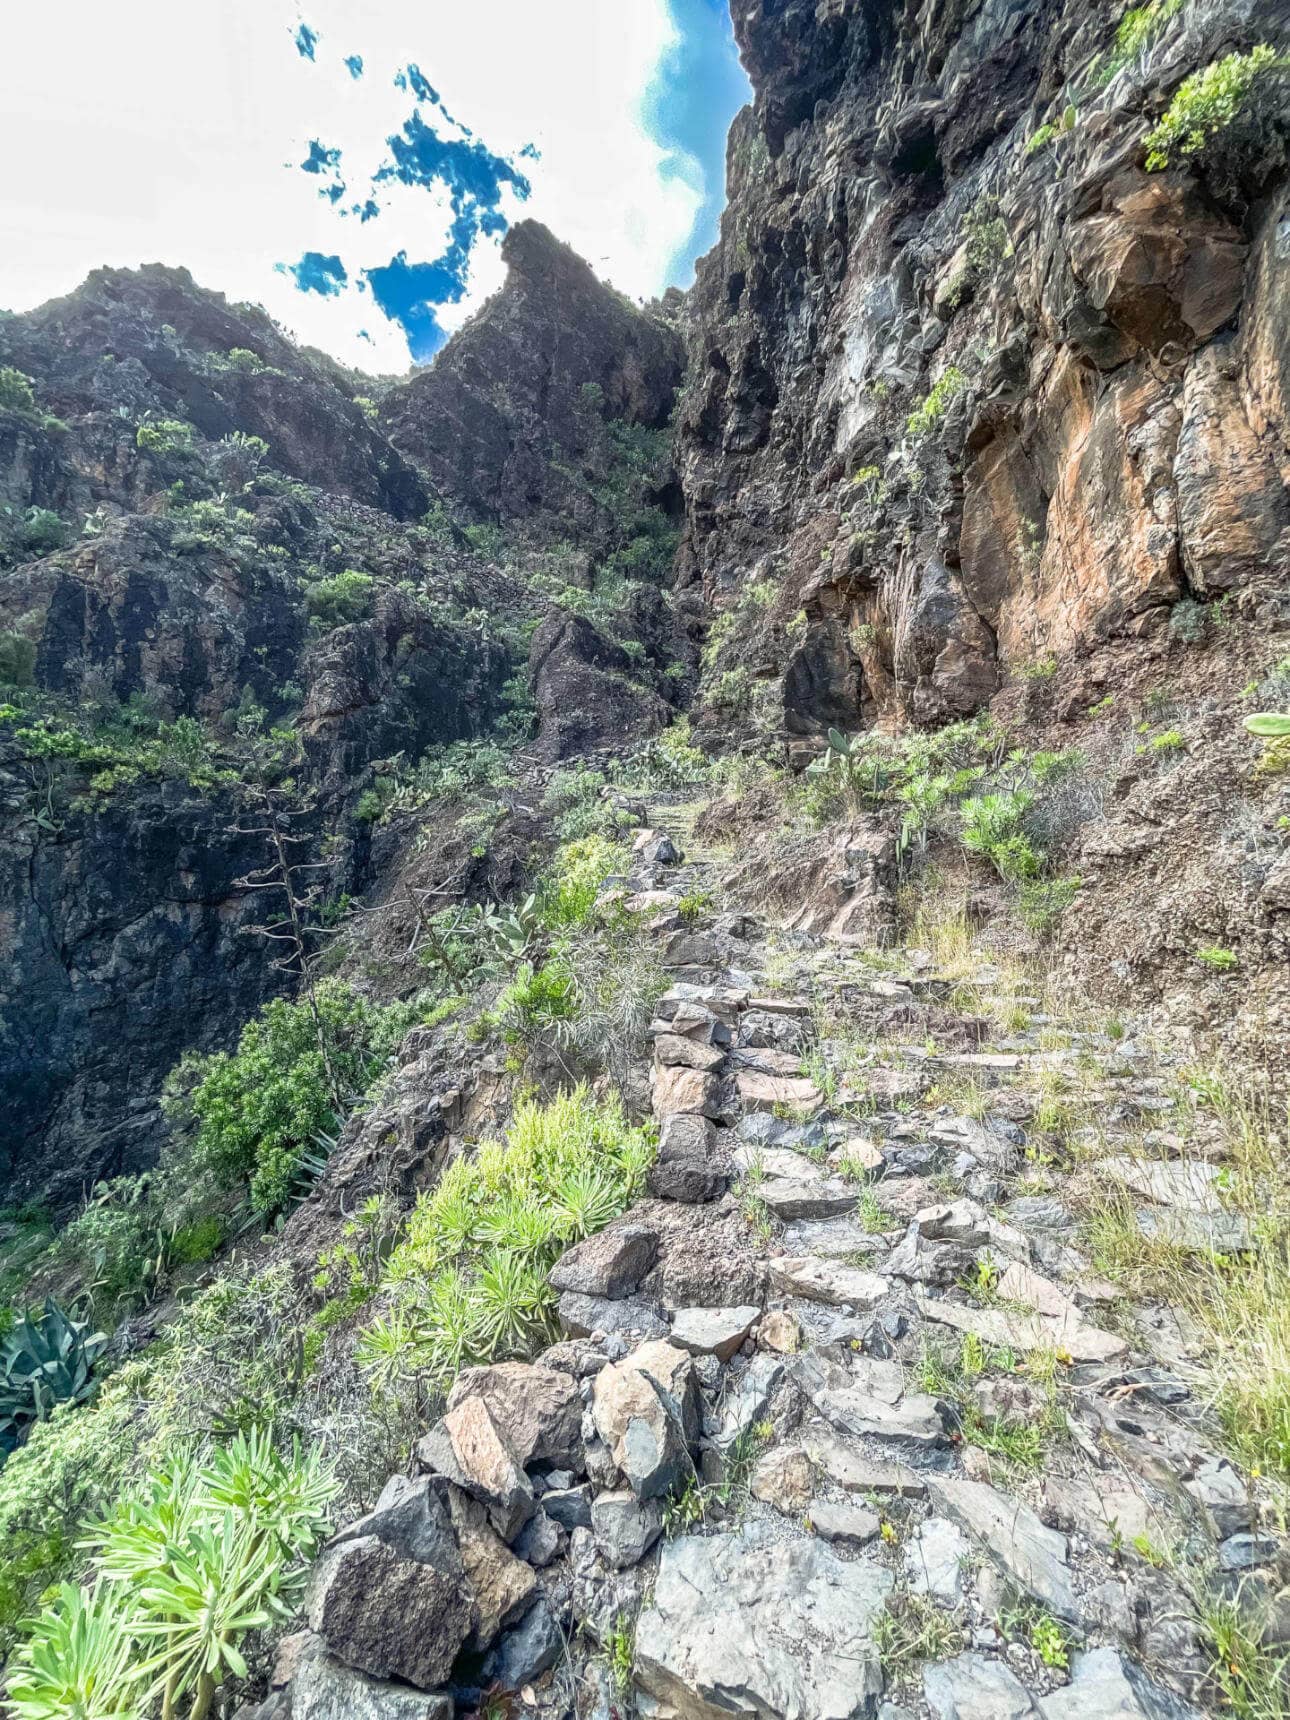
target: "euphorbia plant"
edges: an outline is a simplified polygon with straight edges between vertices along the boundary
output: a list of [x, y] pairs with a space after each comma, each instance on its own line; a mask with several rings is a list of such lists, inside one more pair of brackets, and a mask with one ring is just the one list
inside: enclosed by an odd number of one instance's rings
[[252, 1431], [203, 1460], [188, 1452], [171, 1459], [121, 1502], [85, 1542], [95, 1573], [91, 1588], [62, 1587], [56, 1602], [35, 1621], [16, 1658], [8, 1687], [14, 1720], [135, 1720], [160, 1697], [162, 1720], [206, 1720], [226, 1674], [247, 1675], [240, 1645], [249, 1631], [289, 1617], [302, 1595], [308, 1562], [325, 1533], [335, 1481], [316, 1453], [277, 1453], [265, 1431]]

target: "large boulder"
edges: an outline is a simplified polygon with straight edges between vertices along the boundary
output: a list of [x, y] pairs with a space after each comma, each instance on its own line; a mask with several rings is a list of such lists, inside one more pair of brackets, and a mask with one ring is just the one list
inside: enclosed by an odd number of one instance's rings
[[874, 1565], [844, 1561], [816, 1540], [783, 1540], [759, 1523], [708, 1537], [685, 1536], [668, 1544], [662, 1553], [652, 1602], [636, 1623], [636, 1678], [643, 1689], [683, 1720], [730, 1720], [731, 1715], [759, 1716], [763, 1720], [868, 1720], [875, 1715], [884, 1680], [871, 1632], [894, 1581], [888, 1571]]
[[313, 1571], [306, 1607], [309, 1626], [323, 1637], [331, 1654], [347, 1666], [377, 1679], [394, 1678], [427, 1691], [445, 1683], [457, 1654], [472, 1629], [472, 1601], [465, 1585], [458, 1577], [404, 1556], [373, 1535], [334, 1544], [323, 1555]]
[[519, 1465], [546, 1463], [560, 1468], [578, 1462], [581, 1452], [581, 1399], [576, 1381], [567, 1373], [538, 1364], [506, 1362], [462, 1371], [453, 1387], [447, 1404], [450, 1412], [472, 1399], [482, 1400], [502, 1438], [508, 1443]]
[[596, 1428], [636, 1498], [643, 1501], [667, 1495], [687, 1477], [691, 1464], [688, 1445], [697, 1436], [697, 1413], [693, 1366], [690, 1356], [668, 1342], [651, 1341], [638, 1347], [621, 1363], [608, 1365], [596, 1377], [593, 1389], [592, 1413]]

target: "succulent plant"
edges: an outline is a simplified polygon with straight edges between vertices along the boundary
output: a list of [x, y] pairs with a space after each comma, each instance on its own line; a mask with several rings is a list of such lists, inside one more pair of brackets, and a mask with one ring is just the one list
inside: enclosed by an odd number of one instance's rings
[[39, 1312], [30, 1312], [17, 1322], [0, 1346], [0, 1440], [11, 1446], [28, 1423], [45, 1418], [56, 1404], [83, 1402], [95, 1393], [94, 1367], [109, 1339], [101, 1332], [90, 1332], [88, 1322], [74, 1319], [51, 1296]]

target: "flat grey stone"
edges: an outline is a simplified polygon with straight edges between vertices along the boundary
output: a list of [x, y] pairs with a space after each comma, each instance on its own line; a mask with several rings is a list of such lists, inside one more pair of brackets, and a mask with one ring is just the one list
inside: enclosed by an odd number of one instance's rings
[[816, 1534], [827, 1541], [856, 1546], [864, 1545], [875, 1538], [880, 1532], [881, 1523], [877, 1513], [858, 1507], [823, 1499], [811, 1501], [805, 1513]]
[[769, 1262], [772, 1286], [783, 1293], [836, 1306], [865, 1309], [874, 1307], [890, 1293], [890, 1282], [879, 1275], [830, 1261], [809, 1257], [779, 1257]]
[[[1037, 1713], [1030, 1695], [1010, 1670], [1000, 1661], [976, 1652], [969, 1652], [946, 1661], [926, 1666], [923, 1673], [924, 1694], [933, 1720], [1026, 1720]], [[1094, 1715], [1086, 1713], [1083, 1720], [1095, 1720]]]
[[751, 1303], [728, 1308], [687, 1308], [679, 1310], [674, 1314], [670, 1335], [671, 1341], [694, 1355], [712, 1354], [723, 1362], [729, 1360], [741, 1346], [760, 1317], [761, 1309]]
[[839, 1179], [795, 1179], [772, 1177], [760, 1185], [757, 1192], [774, 1216], [784, 1221], [825, 1219], [849, 1214], [854, 1210], [856, 1199], [855, 1188]]
[[947, 1519], [933, 1517], [926, 1519], [902, 1549], [909, 1588], [947, 1607], [957, 1606], [963, 1595], [963, 1566], [969, 1551], [968, 1541], [958, 1527]]
[[1146, 1160], [1123, 1156], [1114, 1156], [1095, 1162], [1091, 1168], [1135, 1193], [1165, 1207], [1203, 1213], [1220, 1213], [1222, 1208], [1216, 1185], [1221, 1174], [1220, 1167], [1198, 1160]]
[[1249, 1221], [1237, 1213], [1206, 1213], [1157, 1207], [1137, 1209], [1135, 1219], [1139, 1232], [1149, 1240], [1161, 1240], [1190, 1251], [1200, 1253], [1218, 1252], [1228, 1254], [1249, 1252], [1255, 1242]]
[[876, 1459], [839, 1438], [823, 1422], [809, 1424], [799, 1438], [818, 1473], [844, 1491], [864, 1495], [922, 1497], [928, 1489], [925, 1477], [907, 1464]]
[[1018, 1314], [1003, 1309], [962, 1305], [946, 1298], [934, 1299], [917, 1292], [919, 1312], [928, 1320], [977, 1335], [992, 1346], [1026, 1352], [1041, 1348], [1065, 1352], [1075, 1361], [1109, 1361], [1126, 1353], [1128, 1346], [1124, 1340], [1076, 1318], [1057, 1319], [1038, 1314]]
[[1039, 1700], [1039, 1712], [1043, 1720], [1138, 1720], [1201, 1720], [1200, 1711], [1173, 1693], [1153, 1682], [1141, 1667], [1115, 1649], [1103, 1646], [1074, 1657], [1069, 1686]]
[[762, 1720], [857, 1720], [875, 1713], [884, 1678], [870, 1631], [894, 1582], [889, 1572], [875, 1566], [841, 1560], [817, 1540], [781, 1540], [760, 1523], [739, 1530], [707, 1537], [685, 1536], [666, 1545], [661, 1556], [652, 1603], [639, 1617], [636, 1633], [636, 1678], [641, 1688], [685, 1720], [728, 1720], [732, 1714], [757, 1715]]
[[955, 1478], [932, 1478], [929, 1483], [936, 1506], [970, 1535], [997, 1566], [1042, 1605], [1062, 1619], [1078, 1624], [1080, 1611], [1067, 1558], [1067, 1537], [1046, 1527], [1025, 1503], [984, 1483]]

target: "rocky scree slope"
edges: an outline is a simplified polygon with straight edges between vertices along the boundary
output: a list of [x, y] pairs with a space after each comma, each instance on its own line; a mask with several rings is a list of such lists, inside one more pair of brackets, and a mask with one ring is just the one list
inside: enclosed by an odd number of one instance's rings
[[536, 1358], [461, 1371], [438, 1418], [368, 1513], [333, 1539], [314, 1569], [302, 1629], [282, 1642], [268, 1697], [241, 1720], [348, 1713], [424, 1717], [512, 1702], [533, 1714], [822, 1717], [938, 1720], [1130, 1715], [1169, 1720], [1222, 1711], [1246, 1689], [1213, 1650], [1218, 1620], [1240, 1621], [1241, 1676], [1284, 1638], [1283, 1543], [1256, 1478], [1232, 1462], [1196, 1375], [1207, 1345], [1193, 1313], [1159, 1298], [1140, 1302], [1095, 1270], [1077, 1227], [1102, 1198], [1141, 1236], [1244, 1255], [1255, 1235], [1219, 1192], [1241, 1169], [1218, 1116], [1178, 1085], [1184, 1067], [1129, 1024], [1073, 1014], [941, 930], [941, 949], [872, 950], [772, 928], [734, 904], [683, 917], [678, 907], [716, 884], [712, 866], [685, 853], [695, 809], [655, 802], [619, 888], [658, 944], [671, 981], [655, 1006], [650, 1091], [661, 1138], [644, 1197], [551, 1270], [563, 1338]]
[[[674, 537], [674, 483], [662, 434], [681, 366], [679, 340], [665, 319], [629, 308], [547, 233], [527, 223], [507, 237], [508, 283], [428, 376], [390, 388], [292, 346], [262, 312], [199, 289], [184, 270], [99, 271], [69, 298], [0, 322], [0, 705], [5, 976], [0, 982], [0, 1050], [7, 1104], [0, 1163], [9, 1197], [71, 1202], [101, 1177], [150, 1163], [164, 1131], [157, 1100], [163, 1079], [185, 1049], [225, 1046], [266, 997], [292, 983], [253, 936], [279, 904], [238, 884], [267, 860], [257, 786], [273, 726], [289, 760], [297, 859], [327, 863], [308, 876], [313, 906], [368, 887], [372, 825], [353, 818], [375, 766], [412, 769], [426, 748], [504, 728], [527, 738], [536, 702], [536, 749], [550, 756], [664, 723], [685, 682], [686, 636], [660, 590]], [[480, 485], [463, 492], [433, 449], [466, 445]], [[512, 450], [485, 486], [487, 438]], [[507, 536], [495, 518], [504, 480]]]

